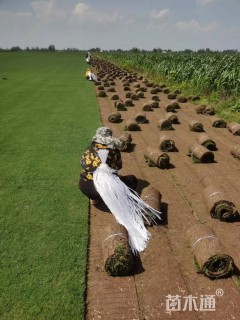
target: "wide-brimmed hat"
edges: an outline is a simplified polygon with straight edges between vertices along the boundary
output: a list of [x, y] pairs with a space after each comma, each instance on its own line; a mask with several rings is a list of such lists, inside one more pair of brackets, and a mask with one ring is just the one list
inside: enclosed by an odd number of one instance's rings
[[116, 149], [120, 147], [121, 146], [121, 142], [120, 140], [113, 137], [112, 136], [112, 132], [111, 128], [107, 127], [99, 127], [96, 131], [95, 135], [93, 136], [92, 141], [103, 144], [111, 148]]

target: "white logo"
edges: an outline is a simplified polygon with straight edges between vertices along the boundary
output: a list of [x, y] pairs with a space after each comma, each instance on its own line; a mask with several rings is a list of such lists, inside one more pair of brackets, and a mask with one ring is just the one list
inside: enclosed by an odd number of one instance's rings
[[216, 309], [216, 302], [215, 300], [216, 296], [219, 297], [223, 296], [224, 292], [223, 289], [219, 288], [218, 290], [217, 288], [215, 295], [200, 295], [200, 297], [195, 296], [191, 295], [186, 296], [174, 295], [170, 295], [170, 294], [166, 296], [166, 313], [168, 313], [180, 311], [215, 311]]

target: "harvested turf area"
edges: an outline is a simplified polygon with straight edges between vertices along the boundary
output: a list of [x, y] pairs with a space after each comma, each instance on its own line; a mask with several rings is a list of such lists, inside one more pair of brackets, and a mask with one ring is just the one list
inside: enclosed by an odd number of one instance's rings
[[[154, 108], [146, 114], [147, 122], [139, 124], [141, 130], [135, 131], [126, 131], [132, 135], [131, 147], [128, 151], [122, 152], [123, 164], [122, 174], [134, 174], [138, 179], [138, 193], [149, 185], [158, 189], [162, 195], [161, 205], [162, 221], [157, 226], [147, 227], [152, 235], [147, 249], [136, 257], [134, 273], [130, 276], [120, 277], [110, 277], [104, 269], [103, 263], [102, 244], [107, 235], [107, 228], [114, 223], [114, 217], [102, 203], [90, 207], [90, 233], [89, 262], [87, 278], [87, 320], [101, 319], [108, 320], [129, 319], [127, 320], [162, 319], [238, 319], [240, 312], [237, 268], [240, 268], [240, 255], [238, 245], [240, 238], [240, 224], [239, 220], [229, 223], [212, 218], [202, 195], [208, 181], [223, 187], [229, 199], [235, 204], [236, 208], [240, 208], [239, 192], [240, 188], [240, 162], [230, 154], [231, 146], [240, 143], [239, 137], [234, 135], [226, 128], [217, 128], [212, 126], [211, 116], [196, 113], [196, 106], [189, 102], [179, 103], [180, 107], [177, 111], [178, 123], [173, 125], [173, 129], [165, 132], [171, 140], [175, 141], [176, 150], [168, 153], [170, 160], [169, 168], [163, 169], [148, 165], [144, 158], [145, 149], [150, 146], [159, 147], [160, 132], [158, 125], [158, 120], [167, 116], [164, 108], [169, 102], [168, 95], [158, 91], [159, 103], [159, 108]], [[236, 266], [230, 277], [213, 280], [203, 274], [197, 273], [196, 265], [191, 247], [188, 240], [187, 231], [197, 220], [212, 229], [227, 254], [232, 257]], [[102, 122], [104, 126], [111, 127], [115, 136], [119, 137], [123, 132], [125, 121], [129, 119], [134, 119], [138, 112], [142, 112], [143, 105], [153, 98], [150, 89], [142, 79], [138, 78], [128, 84], [133, 93], [137, 84], [146, 88], [144, 97], [133, 101], [133, 106], [127, 106], [125, 111], [120, 111], [122, 121], [118, 123], [112, 123], [108, 121], [108, 115], [117, 110], [111, 97], [113, 93], [108, 92], [106, 97], [98, 97]], [[201, 122], [205, 131], [216, 144], [218, 150], [214, 151], [214, 161], [209, 163], [195, 163], [189, 153], [189, 145], [197, 141], [201, 132], [190, 131], [189, 124], [191, 120]], [[119, 75], [114, 77], [115, 90], [121, 100], [126, 101], [126, 95], [122, 80]], [[212, 299], [215, 304], [207, 304], [207, 299]], [[96, 65], [95, 73], [100, 75], [100, 70]], [[97, 85], [95, 89], [97, 96], [98, 92]], [[100, 81], [107, 76], [103, 75]]]

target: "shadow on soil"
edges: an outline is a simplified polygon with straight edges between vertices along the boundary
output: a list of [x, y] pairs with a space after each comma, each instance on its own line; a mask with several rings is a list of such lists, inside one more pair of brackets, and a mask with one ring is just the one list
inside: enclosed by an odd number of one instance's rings
[[111, 213], [111, 212], [103, 201], [101, 201], [96, 205], [95, 205], [98, 209], [102, 211], [107, 213]]
[[134, 264], [133, 276], [134, 275], [135, 275], [143, 273], [146, 270], [143, 267], [140, 256], [139, 255], [138, 253], [135, 257]]
[[136, 191], [140, 194], [142, 193], [143, 189], [149, 186], [151, 184], [145, 180], [139, 179], [137, 179], [137, 187]]
[[128, 147], [126, 151], [125, 152], [131, 153], [132, 151], [133, 153], [136, 146], [136, 144], [132, 143], [128, 146]]
[[170, 169], [174, 169], [175, 167], [175, 165], [171, 163], [170, 162], [166, 168], [167, 170]]
[[164, 202], [161, 202], [161, 212], [162, 212], [161, 216], [162, 220], [160, 221], [158, 225], [159, 225], [162, 226], [160, 225], [167, 226], [168, 224], [168, 204]]

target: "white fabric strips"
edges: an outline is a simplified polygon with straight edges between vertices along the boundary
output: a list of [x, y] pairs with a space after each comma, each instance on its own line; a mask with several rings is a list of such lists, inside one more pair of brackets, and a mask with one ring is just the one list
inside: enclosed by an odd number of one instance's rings
[[152, 208], [142, 200], [134, 190], [132, 190], [125, 185], [115, 173], [117, 173], [107, 165], [106, 161], [108, 154], [108, 150], [98, 150], [98, 154], [102, 162], [93, 174], [93, 180], [96, 189], [107, 206], [115, 217], [117, 221], [127, 229], [129, 237], [129, 243], [133, 253], [141, 252], [147, 247], [149, 239], [151, 236], [150, 232], [146, 229], [143, 219], [149, 220], [145, 215], [146, 211], [153, 216], [152, 220], [154, 221], [154, 217], [160, 219], [160, 212]]

